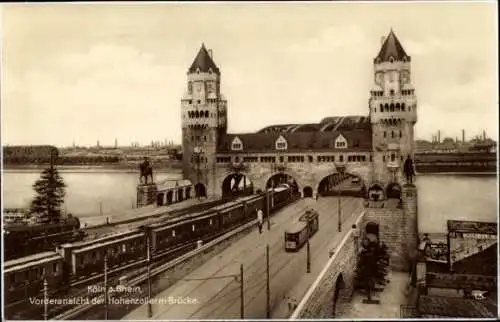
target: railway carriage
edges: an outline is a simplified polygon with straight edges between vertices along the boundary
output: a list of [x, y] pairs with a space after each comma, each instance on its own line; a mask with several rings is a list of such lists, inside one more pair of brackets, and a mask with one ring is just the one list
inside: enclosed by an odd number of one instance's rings
[[135, 233], [135, 234], [114, 240], [97, 243], [89, 246], [74, 250], [72, 253], [72, 261], [73, 275], [79, 278], [87, 277], [98, 273], [102, 273], [104, 266], [104, 258], [107, 257], [107, 264], [110, 270], [117, 267], [132, 260], [138, 261], [144, 258], [146, 253], [145, 246], [145, 233]]
[[56, 289], [60, 287], [64, 281], [63, 274], [63, 258], [57, 252], [51, 251], [36, 254], [20, 258], [14, 260], [6, 261], [4, 265], [4, 286], [5, 302], [10, 303], [36, 296], [40, 293], [43, 288], [44, 279], [46, 279], [49, 288]]
[[[129, 231], [122, 232], [96, 239], [60, 245], [55, 252], [47, 252], [21, 258], [22, 263], [13, 261], [6, 262], [6, 298], [10, 301], [21, 296], [26, 300], [26, 294], [32, 294], [39, 293], [42, 288], [40, 276], [40, 271], [53, 272], [49, 280], [50, 287], [54, 289], [56, 284], [70, 287], [71, 283], [94, 275], [103, 273], [105, 254], [107, 258], [109, 271], [134, 263], [140, 264], [146, 260], [147, 250], [147, 233], [150, 234], [151, 248], [153, 258], [171, 250], [182, 250], [185, 245], [195, 246], [198, 240], [206, 241], [248, 222], [255, 219], [257, 210], [267, 206], [267, 194], [260, 194], [237, 199], [228, 203], [216, 205], [209, 209], [190, 214], [184, 214], [177, 217], [171, 217], [161, 222], [135, 228]], [[274, 203], [270, 205], [270, 210], [274, 211], [295, 200], [295, 196], [290, 193], [290, 188], [284, 187], [279, 187], [274, 190], [273, 197]], [[28, 269], [32, 271], [33, 277], [28, 287], [21, 288], [18, 284], [26, 279], [24, 271]], [[317, 225], [306, 232], [311, 236], [317, 229]], [[49, 265], [55, 264], [56, 268], [51, 271]], [[298, 225], [307, 225], [307, 222], [299, 222]], [[300, 231], [297, 231], [301, 242]]]

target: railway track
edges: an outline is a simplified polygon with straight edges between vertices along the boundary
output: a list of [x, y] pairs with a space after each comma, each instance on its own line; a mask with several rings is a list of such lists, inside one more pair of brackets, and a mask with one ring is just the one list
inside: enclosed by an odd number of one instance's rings
[[[91, 304], [92, 301], [99, 302], [97, 299], [103, 295], [96, 292], [96, 296], [89, 296], [89, 290], [92, 289], [100, 290], [104, 288], [104, 273], [102, 273], [71, 280], [69, 289], [65, 288], [49, 291], [48, 296], [49, 299], [87, 299]], [[45, 298], [42, 290], [37, 296], [21, 301], [5, 305], [6, 317], [10, 319], [23, 320], [43, 319], [44, 309], [43, 304], [38, 305], [32, 303]], [[122, 266], [109, 268], [107, 286], [118, 286], [123, 275], [126, 274], [126, 280], [128, 281], [140, 279], [145, 277], [147, 272], [147, 260], [144, 256], [135, 261]], [[150, 266], [151, 271], [197, 248], [197, 241], [192, 241], [158, 253], [152, 254], [152, 260]], [[48, 310], [48, 319], [64, 314], [67, 311], [72, 311], [75, 302], [58, 305], [49, 305]], [[246, 222], [236, 226], [203, 238], [203, 243], [209, 242], [247, 223]]]

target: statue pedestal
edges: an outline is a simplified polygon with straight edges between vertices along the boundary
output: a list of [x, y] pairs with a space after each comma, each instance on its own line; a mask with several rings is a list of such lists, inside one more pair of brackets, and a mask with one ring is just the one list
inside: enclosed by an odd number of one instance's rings
[[137, 187], [137, 207], [143, 207], [152, 204], [156, 202], [157, 194], [157, 188], [156, 184], [152, 183], [153, 184], [139, 184]]

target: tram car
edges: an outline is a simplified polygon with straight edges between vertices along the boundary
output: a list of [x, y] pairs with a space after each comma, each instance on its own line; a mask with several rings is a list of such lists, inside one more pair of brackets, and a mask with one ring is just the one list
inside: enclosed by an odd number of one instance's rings
[[[6, 299], [15, 299], [22, 295], [26, 300], [25, 294], [34, 294], [42, 291], [41, 272], [46, 271], [53, 272], [49, 285], [49, 289], [59, 289], [63, 287], [69, 287], [74, 283], [83, 283], [88, 278], [103, 274], [105, 256], [110, 274], [135, 266], [143, 265], [146, 261], [148, 241], [153, 259], [171, 252], [177, 254], [180, 248], [184, 253], [186, 246], [195, 248], [198, 241], [207, 242], [232, 230], [237, 227], [256, 219], [258, 209], [265, 209], [267, 203], [266, 194], [258, 194], [245, 197], [207, 209], [192, 213], [164, 219], [160, 222], [154, 223], [95, 239], [62, 244], [56, 248], [56, 252], [46, 252], [29, 256], [6, 262]], [[275, 190], [273, 197], [275, 201], [269, 210], [274, 211], [296, 200], [297, 196], [290, 193], [289, 189], [283, 188]], [[18, 288], [16, 283], [21, 283], [25, 277], [21, 277], [25, 269], [35, 271], [29, 290], [25, 288]], [[57, 265], [52, 267], [46, 265]]]
[[319, 227], [319, 216], [316, 210], [308, 209], [300, 218], [297, 222], [293, 223], [285, 232], [285, 252], [295, 252], [299, 251], [304, 244], [318, 231]]

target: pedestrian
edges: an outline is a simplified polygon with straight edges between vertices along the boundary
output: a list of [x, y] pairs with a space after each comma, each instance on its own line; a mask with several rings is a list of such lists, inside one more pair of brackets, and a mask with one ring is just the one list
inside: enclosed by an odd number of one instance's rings
[[261, 209], [260, 208], [257, 212], [257, 222], [259, 230], [260, 235], [262, 233], [263, 219], [263, 213]]

